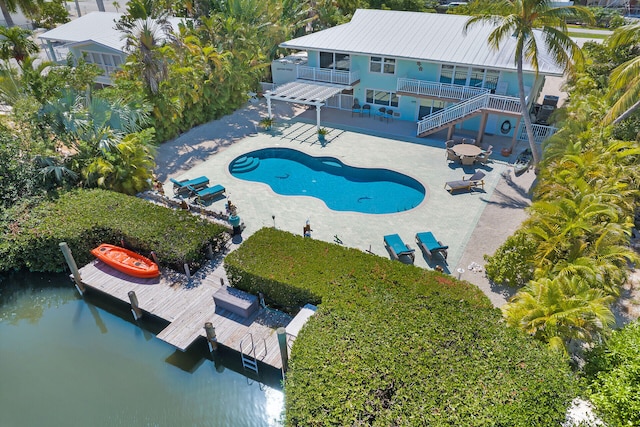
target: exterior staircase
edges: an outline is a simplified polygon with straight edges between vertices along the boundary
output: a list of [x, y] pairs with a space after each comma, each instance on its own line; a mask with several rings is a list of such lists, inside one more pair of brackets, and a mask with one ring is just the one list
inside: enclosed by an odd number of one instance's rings
[[518, 98], [492, 94], [488, 91], [472, 97], [425, 117], [417, 123], [417, 136], [422, 137], [434, 133], [468, 119], [476, 115], [484, 113], [495, 113], [517, 117], [521, 116], [521, 111], [520, 102]]

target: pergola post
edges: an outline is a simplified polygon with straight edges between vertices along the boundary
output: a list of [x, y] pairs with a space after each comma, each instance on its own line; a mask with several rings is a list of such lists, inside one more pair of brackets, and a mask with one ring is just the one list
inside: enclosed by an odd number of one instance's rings
[[321, 127], [321, 106], [322, 105], [318, 104], [316, 106], [317, 125], [317, 127], [318, 131]]
[[269, 118], [272, 118], [271, 103], [271, 97], [267, 97], [268, 115]]

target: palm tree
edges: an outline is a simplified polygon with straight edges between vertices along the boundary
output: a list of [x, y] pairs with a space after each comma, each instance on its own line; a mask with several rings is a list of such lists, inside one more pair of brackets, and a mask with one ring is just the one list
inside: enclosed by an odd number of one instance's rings
[[13, 59], [17, 61], [18, 65], [22, 67], [22, 64], [25, 59], [38, 52], [39, 48], [32, 39], [32, 32], [28, 30], [17, 27], [0, 27], [0, 59], [7, 61]]
[[[616, 124], [625, 119], [640, 107], [640, 56], [636, 56], [614, 69], [610, 77], [610, 88], [609, 97], [614, 99], [621, 91], [622, 94], [605, 116], [603, 120], [604, 124], [608, 124], [612, 123]], [[609, 46], [613, 48], [640, 43], [640, 23], [636, 23], [622, 27], [616, 30], [609, 41]]]
[[587, 342], [597, 341], [605, 335], [614, 322], [614, 317], [610, 309], [610, 305], [613, 301], [613, 297], [605, 295], [601, 290], [591, 288], [580, 278], [576, 276], [570, 277], [560, 276], [553, 279], [543, 278], [532, 282], [515, 295], [509, 303], [501, 308], [508, 324], [529, 333], [537, 339], [546, 343], [552, 348], [565, 352], [570, 341], [575, 339]]
[[500, 44], [514, 36], [516, 41], [515, 61], [517, 69], [519, 95], [521, 107], [534, 164], [539, 163], [540, 157], [534, 138], [532, 125], [525, 98], [523, 74], [523, 64], [526, 59], [537, 73], [538, 69], [539, 55], [544, 51], [548, 51], [559, 65], [567, 71], [572, 71], [573, 61], [582, 61], [582, 54], [580, 48], [567, 34], [566, 20], [570, 18], [591, 23], [593, 16], [585, 7], [575, 6], [554, 8], [549, 0], [492, 0], [492, 7], [489, 12], [483, 12], [469, 19], [465, 25], [465, 32], [474, 25], [487, 23], [496, 27], [489, 36], [488, 43], [494, 50], [499, 50]]
[[45, 1], [41, 0], [0, 0], [0, 9], [2, 12], [7, 27], [14, 27], [15, 25], [11, 16], [11, 12], [16, 12], [18, 8], [25, 12], [34, 12], [37, 6]]

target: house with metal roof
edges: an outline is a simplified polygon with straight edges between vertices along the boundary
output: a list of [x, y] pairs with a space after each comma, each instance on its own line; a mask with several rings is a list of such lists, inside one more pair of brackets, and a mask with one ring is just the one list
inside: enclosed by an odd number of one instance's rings
[[[499, 50], [490, 48], [487, 41], [493, 27], [479, 24], [465, 31], [464, 27], [469, 18], [465, 16], [396, 11], [358, 9], [348, 23], [280, 43], [280, 47], [307, 52], [307, 64], [295, 64], [295, 73], [289, 81], [264, 94], [269, 102], [278, 100], [316, 106], [319, 127], [321, 107], [351, 110], [353, 106], [369, 106], [374, 115], [383, 107], [393, 119], [417, 122], [416, 135], [423, 136], [448, 128], [451, 136], [455, 128], [477, 132], [479, 141], [485, 133], [516, 137], [523, 127], [518, 92], [515, 59], [515, 39], [503, 41]], [[541, 52], [537, 74], [529, 62], [524, 64], [524, 83], [530, 105], [537, 98], [544, 84], [545, 76], [563, 76], [563, 71], [548, 53]], [[543, 125], [536, 125], [535, 133], [540, 140], [546, 138], [553, 129]]]
[[[86, 62], [95, 64], [103, 70], [104, 74], [97, 77], [96, 83], [107, 85], [112, 85], [111, 74], [117, 70], [126, 60], [124, 33], [116, 29], [116, 24], [123, 15], [122, 13], [108, 12], [92, 12], [44, 33], [38, 37], [42, 43], [49, 59], [54, 62], [61, 63], [66, 61], [69, 54], [74, 58], [84, 58]], [[168, 18], [174, 29], [178, 30], [178, 24], [184, 18]]]

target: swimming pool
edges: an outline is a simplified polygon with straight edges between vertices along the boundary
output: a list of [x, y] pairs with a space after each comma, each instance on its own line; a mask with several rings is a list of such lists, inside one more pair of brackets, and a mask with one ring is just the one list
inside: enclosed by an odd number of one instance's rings
[[425, 187], [415, 179], [401, 173], [386, 169], [372, 169], [349, 166], [332, 157], [314, 157], [293, 149], [283, 148], [267, 148], [254, 151], [238, 157], [229, 164], [229, 171], [233, 176], [240, 179], [268, 184], [277, 194], [289, 196], [310, 196], [323, 200], [329, 209], [337, 211], [349, 211], [372, 214], [384, 214], [402, 212], [415, 208], [424, 200], [426, 192]]

